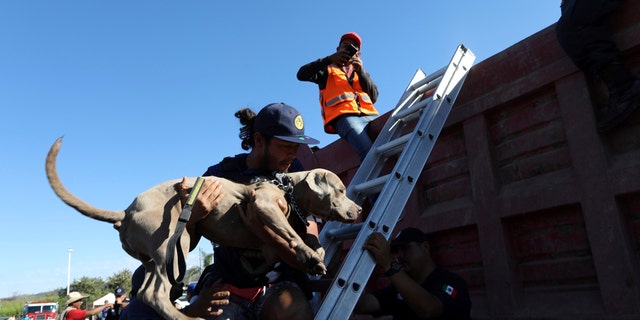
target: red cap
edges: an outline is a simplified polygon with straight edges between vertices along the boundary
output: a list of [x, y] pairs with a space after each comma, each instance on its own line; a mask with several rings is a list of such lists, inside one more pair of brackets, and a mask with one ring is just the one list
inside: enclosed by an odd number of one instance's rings
[[358, 47], [361, 47], [362, 41], [360, 37], [357, 33], [353, 32], [348, 32], [341, 36], [340, 41], [341, 44], [345, 39], [349, 39], [354, 41], [356, 42]]

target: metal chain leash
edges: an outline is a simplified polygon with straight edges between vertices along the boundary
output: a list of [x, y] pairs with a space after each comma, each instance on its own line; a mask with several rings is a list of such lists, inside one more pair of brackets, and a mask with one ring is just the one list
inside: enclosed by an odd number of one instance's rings
[[291, 177], [282, 172], [272, 172], [273, 179], [268, 179], [265, 177], [257, 177], [251, 180], [251, 183], [266, 182], [272, 183], [280, 189], [284, 191], [286, 199], [292, 210], [297, 216], [305, 225], [305, 226], [309, 226], [309, 223], [299, 208], [293, 196], [293, 183]]

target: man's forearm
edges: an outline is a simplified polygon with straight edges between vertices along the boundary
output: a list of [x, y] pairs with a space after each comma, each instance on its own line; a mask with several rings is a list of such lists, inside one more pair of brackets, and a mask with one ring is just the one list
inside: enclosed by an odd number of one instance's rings
[[300, 81], [309, 81], [314, 83], [319, 84], [326, 82], [326, 67], [332, 63], [329, 57], [325, 57], [316, 60], [305, 65], [300, 68], [297, 74], [297, 79]]

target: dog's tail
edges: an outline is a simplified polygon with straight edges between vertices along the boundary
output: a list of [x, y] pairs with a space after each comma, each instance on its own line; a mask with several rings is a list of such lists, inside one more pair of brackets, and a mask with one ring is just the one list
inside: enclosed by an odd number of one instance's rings
[[123, 220], [125, 216], [125, 211], [113, 211], [100, 209], [88, 204], [74, 195], [65, 188], [59, 178], [56, 167], [56, 158], [60, 148], [62, 140], [62, 137], [57, 139], [50, 149], [47, 155], [45, 167], [48, 180], [50, 185], [55, 193], [63, 202], [72, 207], [84, 215], [97, 220], [113, 223], [115, 223]]

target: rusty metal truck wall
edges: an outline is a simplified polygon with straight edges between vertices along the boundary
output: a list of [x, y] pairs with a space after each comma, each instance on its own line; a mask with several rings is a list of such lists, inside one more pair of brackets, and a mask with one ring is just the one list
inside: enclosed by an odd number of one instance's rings
[[[434, 236], [434, 256], [439, 263], [463, 276], [470, 285], [473, 303], [472, 316], [477, 319], [639, 319], [640, 312], [640, 111], [610, 134], [600, 135], [595, 130], [595, 109], [606, 104], [607, 96], [603, 84], [588, 78], [574, 66], [558, 45], [553, 25], [473, 67], [453, 110], [405, 210], [404, 217], [396, 229], [416, 224]], [[628, 0], [610, 24], [616, 41], [624, 54], [623, 59], [637, 74], [640, 69], [640, 6]], [[357, 157], [347, 144], [339, 140], [303, 158], [308, 167], [323, 167], [338, 173], [347, 184], [357, 168]], [[386, 115], [372, 123], [372, 135], [383, 126]], [[373, 287], [377, 280], [374, 275], [370, 282]]]

